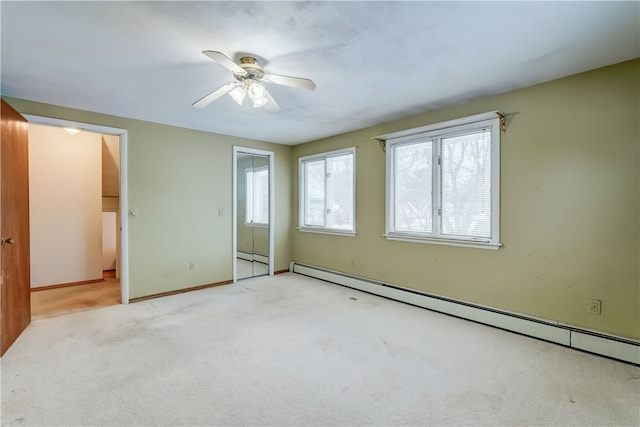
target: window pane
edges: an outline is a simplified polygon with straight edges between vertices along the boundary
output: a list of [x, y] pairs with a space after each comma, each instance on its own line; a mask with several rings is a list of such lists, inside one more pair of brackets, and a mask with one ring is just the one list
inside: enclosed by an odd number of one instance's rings
[[328, 173], [326, 184], [326, 195], [327, 222], [326, 226], [330, 228], [344, 230], [353, 230], [353, 154], [346, 154], [343, 155], [326, 158], [326, 166]]
[[304, 163], [305, 185], [306, 185], [304, 211], [304, 224], [312, 226], [324, 226], [325, 194], [325, 167], [324, 160], [310, 161]]
[[443, 234], [480, 237], [491, 237], [491, 166], [490, 162], [491, 134], [489, 130], [481, 131], [442, 139], [442, 217], [441, 221]]
[[394, 204], [395, 231], [417, 232], [430, 233], [432, 228], [432, 144], [431, 141], [412, 144], [402, 145], [394, 147], [395, 161], [394, 169], [395, 173]]

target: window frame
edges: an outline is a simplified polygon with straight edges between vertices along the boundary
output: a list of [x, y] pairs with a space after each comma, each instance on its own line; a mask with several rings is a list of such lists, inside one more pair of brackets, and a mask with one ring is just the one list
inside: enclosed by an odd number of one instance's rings
[[[386, 166], [385, 237], [389, 240], [394, 240], [434, 244], [479, 248], [496, 250], [501, 247], [500, 238], [500, 141], [501, 127], [500, 116], [497, 111], [467, 117], [406, 130], [376, 137], [375, 139], [386, 141]], [[441, 150], [441, 139], [480, 129], [491, 129], [490, 158], [491, 170], [490, 174], [491, 232], [491, 237], [479, 237], [446, 235], [441, 232], [441, 219], [437, 213], [442, 207], [442, 165], [437, 160], [442, 157]], [[432, 141], [432, 156], [433, 171], [431, 180], [432, 188], [432, 232], [408, 232], [395, 230], [395, 147], [427, 141]]]
[[[306, 232], [350, 236], [356, 236], [356, 146], [342, 149], [319, 153], [298, 158], [298, 226], [296, 230]], [[352, 220], [352, 230], [347, 230], [323, 226], [305, 225], [305, 218], [306, 184], [305, 167], [306, 162], [310, 162], [323, 160], [325, 165], [325, 177], [324, 200], [326, 204], [327, 187], [326, 186], [326, 161], [328, 158], [341, 156], [348, 154], [352, 155], [352, 179], [353, 197], [351, 201], [353, 217]], [[324, 215], [326, 225], [326, 206], [325, 204]]]

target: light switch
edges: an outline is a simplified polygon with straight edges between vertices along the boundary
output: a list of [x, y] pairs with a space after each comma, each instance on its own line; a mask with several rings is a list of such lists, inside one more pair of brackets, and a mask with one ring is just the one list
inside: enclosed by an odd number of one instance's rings
[[218, 210], [218, 216], [223, 216], [223, 210], [224, 209], [220, 208]]
[[130, 209], [129, 210], [129, 217], [132, 218], [136, 218], [137, 216], [137, 210], [132, 208]]

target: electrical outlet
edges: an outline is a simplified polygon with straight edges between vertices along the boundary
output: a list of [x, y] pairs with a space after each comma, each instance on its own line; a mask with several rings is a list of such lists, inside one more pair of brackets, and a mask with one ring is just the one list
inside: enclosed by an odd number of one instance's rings
[[190, 260], [189, 266], [190, 270], [195, 270], [196, 268], [196, 266], [195, 262], [191, 261]]
[[588, 312], [591, 314], [600, 315], [601, 313], [601, 300], [591, 299], [590, 299], [588, 303]]

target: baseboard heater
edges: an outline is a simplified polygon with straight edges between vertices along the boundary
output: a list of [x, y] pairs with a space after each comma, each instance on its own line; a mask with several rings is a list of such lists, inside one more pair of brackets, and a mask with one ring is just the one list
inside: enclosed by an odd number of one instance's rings
[[291, 262], [290, 267], [291, 272], [311, 277], [413, 305], [446, 314], [566, 346], [634, 364], [640, 365], [640, 341], [633, 340], [582, 329], [568, 325], [556, 323], [456, 300], [428, 294], [394, 285], [363, 278], [314, 266]]

